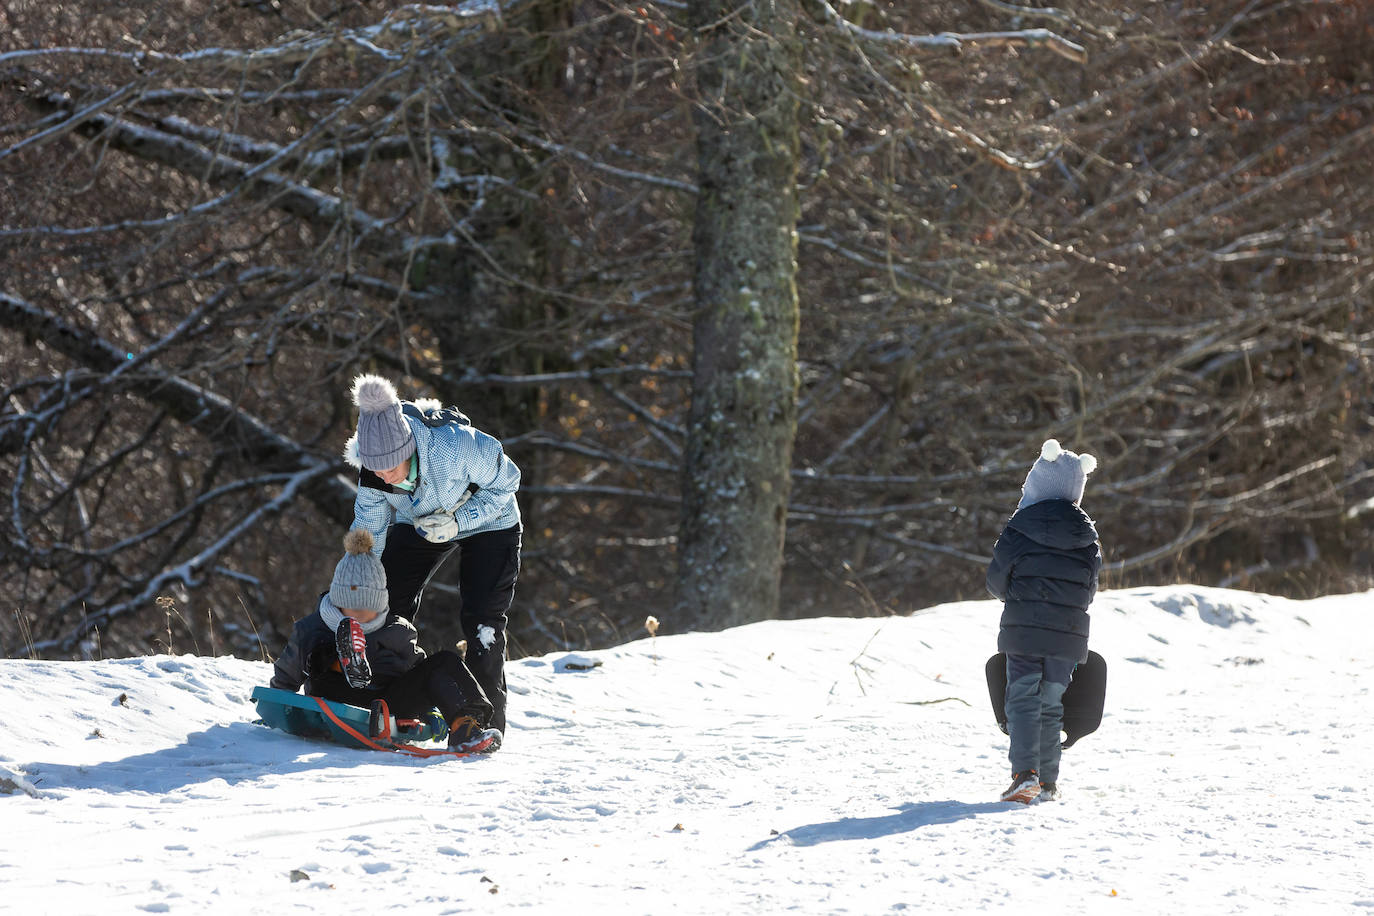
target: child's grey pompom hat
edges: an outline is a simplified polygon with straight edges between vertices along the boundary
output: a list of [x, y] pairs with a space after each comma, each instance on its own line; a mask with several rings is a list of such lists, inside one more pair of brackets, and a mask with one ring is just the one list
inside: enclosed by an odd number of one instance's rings
[[354, 379], [353, 399], [360, 412], [355, 440], [357, 456], [363, 467], [373, 471], [379, 471], [394, 468], [410, 456], [415, 450], [414, 436], [402, 412], [401, 404], [394, 386], [387, 379], [373, 375], [361, 375]]
[[345, 556], [338, 562], [329, 591], [330, 602], [338, 609], [350, 608], [375, 611], [384, 619], [388, 610], [388, 597], [385, 571], [380, 561], [371, 552], [374, 542], [372, 534], [366, 529], [357, 528], [349, 531], [344, 538]]
[[1080, 455], [1062, 448], [1058, 440], [1050, 439], [1042, 445], [1041, 454], [1030, 470], [1024, 483], [1018, 509], [1040, 502], [1056, 499], [1068, 500], [1077, 505], [1081, 502], [1087, 477], [1098, 465], [1094, 456], [1087, 454]]

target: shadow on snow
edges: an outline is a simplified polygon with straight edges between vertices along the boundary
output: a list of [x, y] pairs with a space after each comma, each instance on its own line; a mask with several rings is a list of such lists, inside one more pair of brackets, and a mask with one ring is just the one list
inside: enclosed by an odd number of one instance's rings
[[382, 763], [425, 766], [446, 759], [421, 760], [397, 754], [349, 748], [321, 740], [305, 739], [246, 722], [218, 725], [188, 735], [184, 742], [171, 747], [114, 760], [82, 765], [39, 762], [13, 762], [42, 795], [64, 791], [96, 790], [113, 793], [137, 793], [160, 794], [217, 780], [232, 784], [314, 770]]
[[952, 800], [903, 804], [892, 814], [859, 818], [851, 817], [793, 828], [754, 845], [749, 851], [756, 851], [781, 842], [797, 846], [812, 846], [834, 841], [855, 840], [873, 840], [934, 825], [951, 823], [985, 814], [1008, 811], [1018, 806], [1003, 802], [966, 803]]

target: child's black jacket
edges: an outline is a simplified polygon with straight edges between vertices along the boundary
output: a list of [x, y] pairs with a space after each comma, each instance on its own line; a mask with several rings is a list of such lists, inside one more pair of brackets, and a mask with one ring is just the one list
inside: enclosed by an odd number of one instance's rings
[[[307, 695], [325, 695], [334, 691], [316, 692], [308, 682], [312, 677], [332, 680], [326, 671], [307, 671], [313, 656], [319, 651], [337, 663], [337, 655], [334, 649], [335, 635], [316, 611], [295, 622], [288, 644], [276, 661], [270, 684], [273, 688], [295, 691], [304, 683]], [[417, 644], [417, 630], [406, 618], [393, 617], [382, 627], [366, 637], [366, 653], [372, 673], [372, 691], [379, 691], [424, 659], [426, 654]]]
[[1085, 661], [1088, 653], [1089, 618], [1087, 610], [1096, 593], [1102, 558], [1097, 532], [1091, 519], [1077, 505], [1067, 500], [1045, 500], [1020, 509], [1009, 520], [995, 546], [986, 579], [989, 592], [1005, 602], [1000, 624], [998, 650], [1007, 653]]

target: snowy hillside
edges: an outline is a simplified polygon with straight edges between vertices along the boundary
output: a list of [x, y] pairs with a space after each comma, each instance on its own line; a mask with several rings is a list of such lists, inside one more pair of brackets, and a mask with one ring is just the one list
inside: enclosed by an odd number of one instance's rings
[[981, 670], [995, 643], [998, 604], [983, 601], [941, 606], [903, 618], [762, 623], [722, 633], [648, 639], [576, 658], [601, 660], [594, 670], [569, 670], [564, 654], [511, 663], [510, 733], [492, 758], [423, 761], [302, 740], [258, 726], [247, 694], [270, 673], [266, 663], [180, 655], [84, 663], [0, 661], [0, 911], [61, 914], [406, 912], [797, 913], [965, 912], [1192, 913], [1374, 913], [1374, 728], [1374, 623], [1368, 594], [1299, 603], [1238, 592], [1182, 587], [1103, 593], [1093, 608], [1093, 646], [1111, 665], [1104, 726], [1064, 754], [1062, 801], [1024, 806], [996, 802], [1007, 778], [1006, 739], [993, 724]]

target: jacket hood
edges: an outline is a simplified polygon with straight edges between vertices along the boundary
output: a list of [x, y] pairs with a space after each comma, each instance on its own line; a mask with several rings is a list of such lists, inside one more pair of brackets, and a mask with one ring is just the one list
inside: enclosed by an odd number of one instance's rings
[[1066, 499], [1053, 499], [1035, 503], [1017, 511], [1006, 526], [1017, 531], [1034, 542], [1056, 549], [1075, 549], [1090, 546], [1099, 539], [1092, 519], [1078, 506]]

